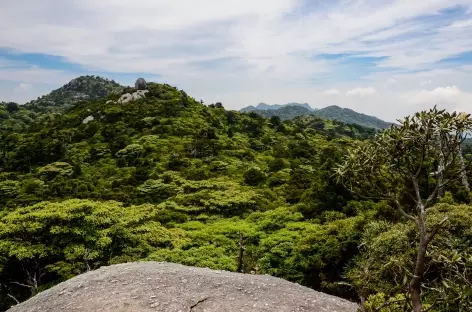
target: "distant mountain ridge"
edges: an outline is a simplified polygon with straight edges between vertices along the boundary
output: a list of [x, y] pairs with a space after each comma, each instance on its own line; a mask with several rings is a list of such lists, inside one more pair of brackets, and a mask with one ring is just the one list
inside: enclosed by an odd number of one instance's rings
[[300, 103], [292, 102], [294, 103], [280, 104], [274, 104], [272, 105], [264, 103], [259, 103], [256, 107], [252, 106], [249, 106], [244, 108], [239, 111], [243, 112], [247, 112], [259, 110], [278, 110], [285, 107], [301, 107], [313, 112], [313, 108], [307, 103]]
[[280, 104], [270, 105], [261, 102], [257, 107], [249, 106], [240, 110], [242, 112], [254, 112], [265, 117], [271, 118], [269, 117], [277, 116], [284, 120], [288, 120], [300, 116], [311, 115], [326, 119], [342, 121], [343, 122], [353, 124], [357, 124], [365, 127], [379, 129], [384, 129], [389, 127], [393, 124], [385, 121], [384, 121], [376, 117], [360, 113], [348, 108], [344, 108], [334, 105], [319, 109], [313, 109], [308, 104], [292, 103], [281, 105]]
[[[264, 117], [269, 118], [275, 116], [279, 117], [283, 120], [290, 120], [300, 116], [312, 116], [314, 115], [313, 111], [301, 106], [284, 106], [278, 109], [270, 109], [266, 110], [256, 109], [244, 111], [247, 112], [253, 112]], [[244, 112], [242, 109], [241, 112]]]
[[327, 119], [333, 119], [345, 122], [346, 123], [352, 123], [361, 125], [367, 127], [371, 128], [382, 129], [388, 128], [394, 123], [387, 122], [380, 119], [374, 116], [363, 114], [347, 108], [342, 108], [338, 106], [334, 105], [333, 106], [329, 106], [322, 109], [316, 110], [313, 114], [319, 117]]

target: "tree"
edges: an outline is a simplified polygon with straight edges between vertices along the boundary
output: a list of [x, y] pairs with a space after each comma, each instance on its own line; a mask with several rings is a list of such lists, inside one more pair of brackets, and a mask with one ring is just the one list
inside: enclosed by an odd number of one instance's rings
[[265, 181], [266, 180], [266, 176], [264, 172], [258, 167], [254, 166], [245, 171], [243, 177], [244, 175], [244, 180], [247, 185], [255, 186]]
[[[472, 120], [468, 114], [462, 113], [449, 113], [435, 108], [428, 111], [424, 111], [408, 117], [401, 121], [399, 126], [393, 126], [377, 135], [374, 140], [364, 143], [349, 152], [344, 161], [335, 170], [338, 181], [343, 183], [356, 193], [364, 194], [368, 197], [389, 201], [405, 219], [415, 223], [419, 233], [419, 240], [414, 269], [409, 284], [409, 296], [414, 312], [424, 311], [421, 299], [422, 283], [425, 272], [426, 258], [428, 246], [444, 223], [447, 222], [447, 217], [433, 225], [428, 225], [428, 212], [435, 203], [440, 193], [451, 183], [461, 178], [466, 166], [460, 164], [459, 149], [468, 134], [472, 129]], [[439, 170], [434, 172], [437, 165]]]
[[270, 118], [270, 122], [271, 126], [275, 129], [278, 129], [282, 124], [282, 122], [279, 116], [273, 116]]
[[19, 108], [18, 104], [13, 102], [10, 102], [6, 104], [6, 108], [9, 113], [13, 113], [19, 110]]

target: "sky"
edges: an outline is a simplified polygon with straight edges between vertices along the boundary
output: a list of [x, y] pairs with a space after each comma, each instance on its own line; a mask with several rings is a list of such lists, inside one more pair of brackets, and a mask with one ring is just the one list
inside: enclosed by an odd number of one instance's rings
[[11, 1], [1, 0], [0, 21], [0, 101], [27, 102], [51, 91], [80, 75], [98, 75], [131, 86], [137, 78], [142, 77], [149, 81], [168, 83], [186, 91], [191, 96], [206, 103], [222, 102], [226, 109], [238, 109], [261, 102], [272, 104], [295, 102], [308, 103], [315, 109], [335, 104], [391, 121], [436, 105], [444, 109], [472, 112], [472, 0], [187, 0], [25, 0]]

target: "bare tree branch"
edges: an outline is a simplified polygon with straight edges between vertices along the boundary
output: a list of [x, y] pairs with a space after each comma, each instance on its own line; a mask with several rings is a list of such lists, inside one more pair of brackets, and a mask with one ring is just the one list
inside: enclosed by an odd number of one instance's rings
[[412, 176], [411, 179], [411, 181], [414, 187], [415, 191], [416, 198], [415, 200], [418, 206], [423, 206], [423, 201], [420, 192], [419, 183], [416, 176]]
[[19, 304], [20, 303], [17, 299], [17, 298], [12, 295], [8, 293], [6, 295], [12, 299], [17, 303], [15, 304]]
[[442, 226], [448, 219], [448, 217], [445, 217], [440, 223], [436, 225], [431, 233], [427, 236], [426, 240], [426, 244], [429, 244], [434, 237]]
[[418, 223], [417, 222], [416, 218], [412, 216], [405, 212], [399, 201], [396, 199], [392, 199], [392, 200], [396, 207], [399, 212], [406, 218], [416, 223]]
[[23, 284], [18, 282], [12, 282], [10, 283], [14, 284], [24, 287], [31, 288], [35, 288], [34, 286], [30, 285]]

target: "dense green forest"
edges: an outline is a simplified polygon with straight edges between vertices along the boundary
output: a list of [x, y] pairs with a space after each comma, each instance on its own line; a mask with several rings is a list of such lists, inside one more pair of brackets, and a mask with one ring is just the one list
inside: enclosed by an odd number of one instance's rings
[[[73, 276], [110, 264], [141, 260], [165, 261], [256, 274], [269, 274], [358, 302], [368, 311], [391, 312], [408, 310], [409, 286], [417, 255], [418, 231], [416, 223], [403, 217], [389, 199], [367, 196], [368, 188], [353, 188], [341, 176], [347, 172], [362, 174], [346, 157], [358, 148], [379, 142], [374, 129], [306, 115], [285, 121], [276, 116], [267, 119], [257, 114], [225, 110], [221, 103], [205, 106], [178, 89], [165, 84], [149, 83], [146, 98], [125, 104], [114, 103], [122, 93], [111, 92], [105, 97], [75, 103], [61, 110], [39, 110], [7, 103], [0, 106], [0, 311]], [[472, 207], [468, 205], [469, 195], [461, 181], [455, 180], [440, 188], [444, 193], [433, 198], [427, 221], [433, 223], [448, 217], [429, 244], [427, 258], [428, 268], [422, 281], [424, 306], [431, 311], [471, 311], [472, 289], [470, 271], [472, 267]], [[370, 180], [405, 193], [412, 186], [400, 178], [393, 181], [377, 177]], [[421, 191], [427, 192], [436, 179], [427, 172], [422, 178]], [[433, 153], [420, 166], [436, 167]], [[238, 261], [241, 237], [244, 249], [242, 263]], [[412, 202], [406, 195], [398, 199], [406, 205]], [[394, 132], [391, 139], [396, 142], [402, 135]], [[468, 161], [469, 149], [463, 148], [464, 159]], [[134, 88], [126, 88], [121, 92], [132, 92]], [[398, 147], [405, 155], [410, 150]]]

